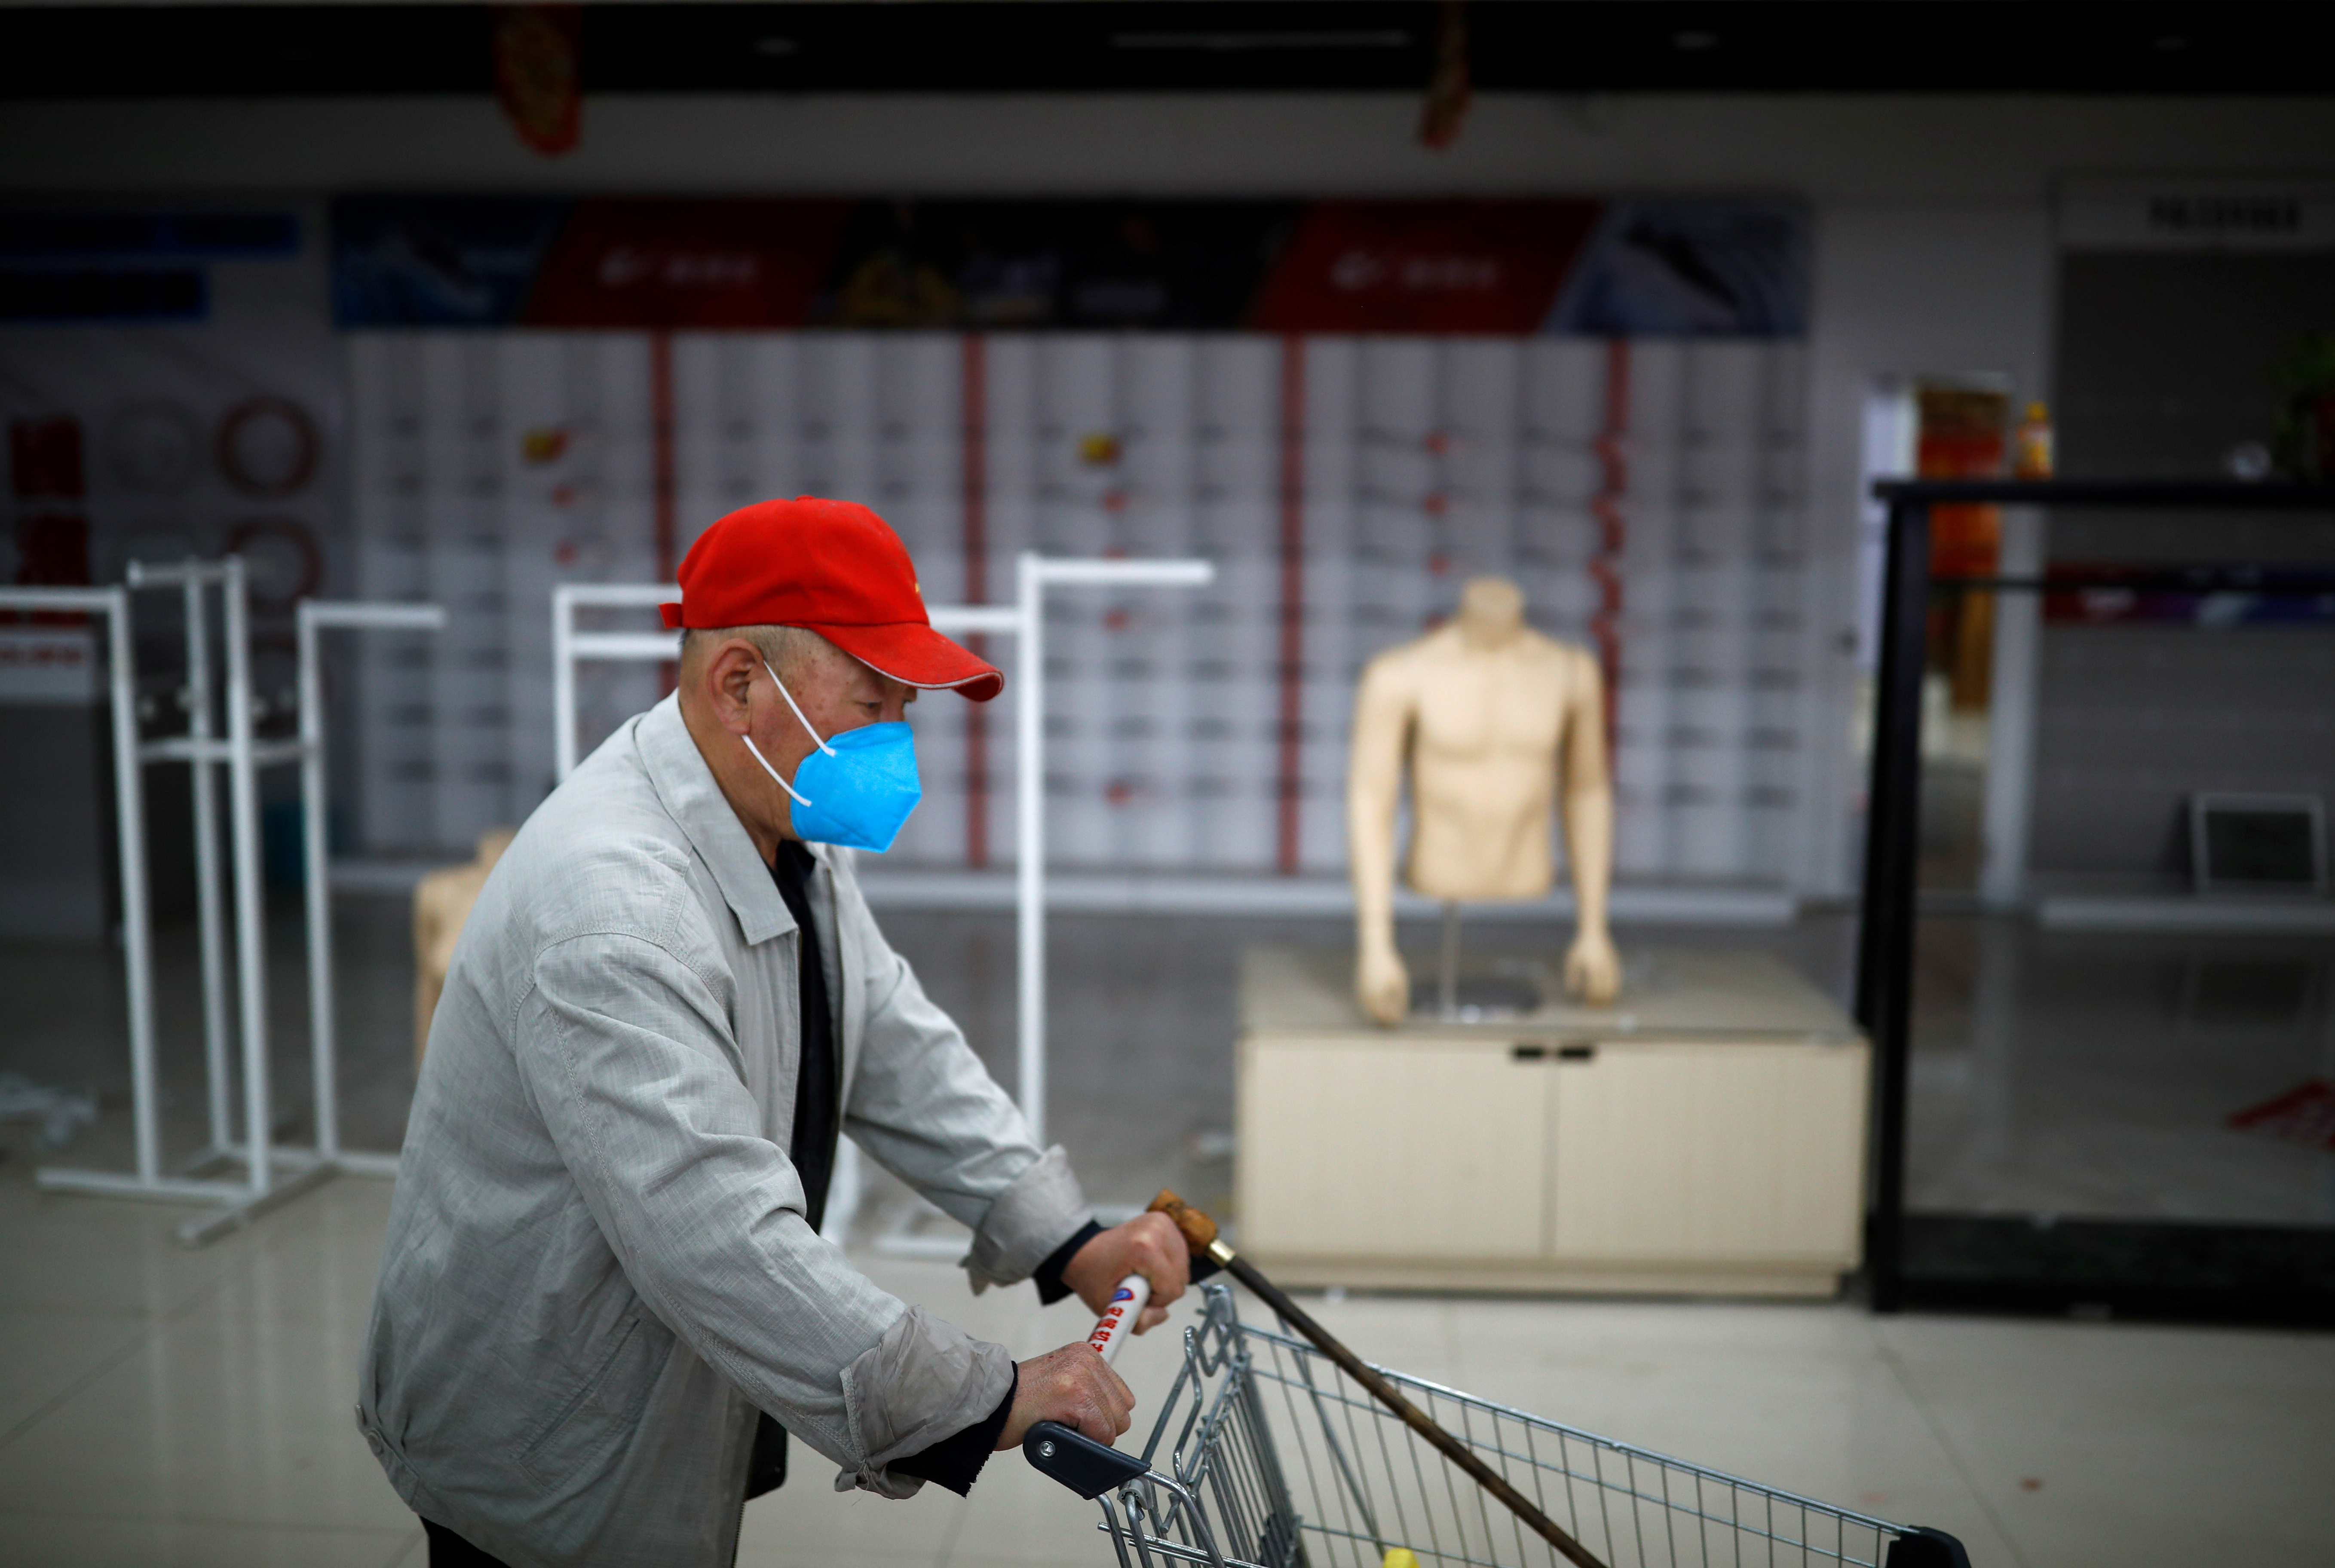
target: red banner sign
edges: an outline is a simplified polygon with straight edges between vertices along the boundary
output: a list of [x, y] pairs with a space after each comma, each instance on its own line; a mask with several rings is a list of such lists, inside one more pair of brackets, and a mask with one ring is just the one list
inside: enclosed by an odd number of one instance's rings
[[1539, 331], [1600, 214], [1601, 204], [1590, 201], [1506, 201], [1326, 202], [1309, 206], [1262, 288], [1247, 324], [1262, 331], [1307, 333], [1373, 332], [1523, 334]]

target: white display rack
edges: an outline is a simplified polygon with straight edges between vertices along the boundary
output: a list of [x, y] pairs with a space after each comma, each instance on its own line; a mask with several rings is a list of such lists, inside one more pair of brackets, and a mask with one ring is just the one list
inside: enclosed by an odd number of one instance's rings
[[108, 689], [111, 738], [133, 1108], [134, 1176], [86, 1172], [109, 1183], [132, 1182], [150, 1188], [164, 1185], [156, 1108], [151, 944], [145, 864], [143, 784], [138, 741], [133, 644], [128, 590], [121, 586], [78, 588], [0, 586], [0, 609], [54, 615], [96, 615], [106, 621]]
[[[132, 561], [120, 588], [0, 590], [0, 606], [93, 610], [107, 615], [130, 1022], [135, 1169], [131, 1173], [52, 1166], [35, 1173], [41, 1189], [222, 1205], [179, 1226], [180, 1240], [196, 1246], [241, 1226], [337, 1175], [394, 1176], [396, 1157], [344, 1150], [338, 1132], [336, 1042], [333, 1024], [325, 738], [318, 637], [325, 627], [427, 630], [444, 624], [438, 606], [302, 601], [297, 613], [299, 731], [293, 740], [260, 740], [250, 666], [249, 608], [244, 562], [235, 557], [161, 566]], [[143, 811], [143, 768], [179, 762], [191, 767], [208, 1142], [177, 1173], [165, 1173], [161, 1153], [153, 1009], [151, 915]], [[310, 1147], [274, 1147], [258, 774], [265, 766], [301, 766], [315, 1141]], [[188, 679], [179, 696], [189, 721], [185, 735], [139, 740], [131, 595], [137, 591], [172, 589], [183, 595]], [[241, 1048], [243, 1137], [235, 1137], [223, 888], [214, 768], [228, 769], [237, 1024]], [[215, 735], [208, 590], [219, 594], [225, 657], [226, 733]], [[247, 1172], [240, 1181], [208, 1174], [237, 1163]]]

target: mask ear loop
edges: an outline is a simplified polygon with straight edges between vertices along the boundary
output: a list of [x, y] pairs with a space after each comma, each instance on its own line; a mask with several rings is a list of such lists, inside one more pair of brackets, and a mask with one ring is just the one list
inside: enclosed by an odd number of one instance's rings
[[750, 753], [776, 783], [799, 805], [809, 807], [813, 803], [795, 790], [770, 762], [750, 739], [741, 734], [739, 738]]
[[817, 733], [774, 671], [765, 660], [765, 668], [790, 707], [820, 751], [832, 757], [836, 754], [831, 747]]
[[[741, 741], [770, 778], [799, 805], [809, 807], [814, 804], [800, 794], [788, 782], [746, 735], [740, 734]], [[821, 752], [833, 757], [834, 751], [817, 733], [768, 663], [764, 660], [766, 671], [791, 710]]]

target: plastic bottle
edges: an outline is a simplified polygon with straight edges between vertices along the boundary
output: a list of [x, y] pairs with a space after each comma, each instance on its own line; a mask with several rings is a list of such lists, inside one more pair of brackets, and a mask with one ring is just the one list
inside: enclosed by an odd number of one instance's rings
[[2030, 402], [2013, 439], [2013, 477], [2024, 480], [2050, 479], [2054, 465], [2054, 437], [2046, 405], [2040, 402]]

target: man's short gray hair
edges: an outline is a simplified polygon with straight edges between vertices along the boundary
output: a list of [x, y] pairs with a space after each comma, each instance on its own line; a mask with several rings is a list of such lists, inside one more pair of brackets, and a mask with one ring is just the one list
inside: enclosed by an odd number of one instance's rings
[[820, 634], [805, 627], [766, 624], [712, 629], [691, 628], [684, 632], [682, 650], [684, 659], [698, 655], [710, 656], [712, 648], [727, 639], [741, 638], [751, 643], [778, 675], [791, 689], [799, 683], [798, 677], [822, 660], [833, 645]]

